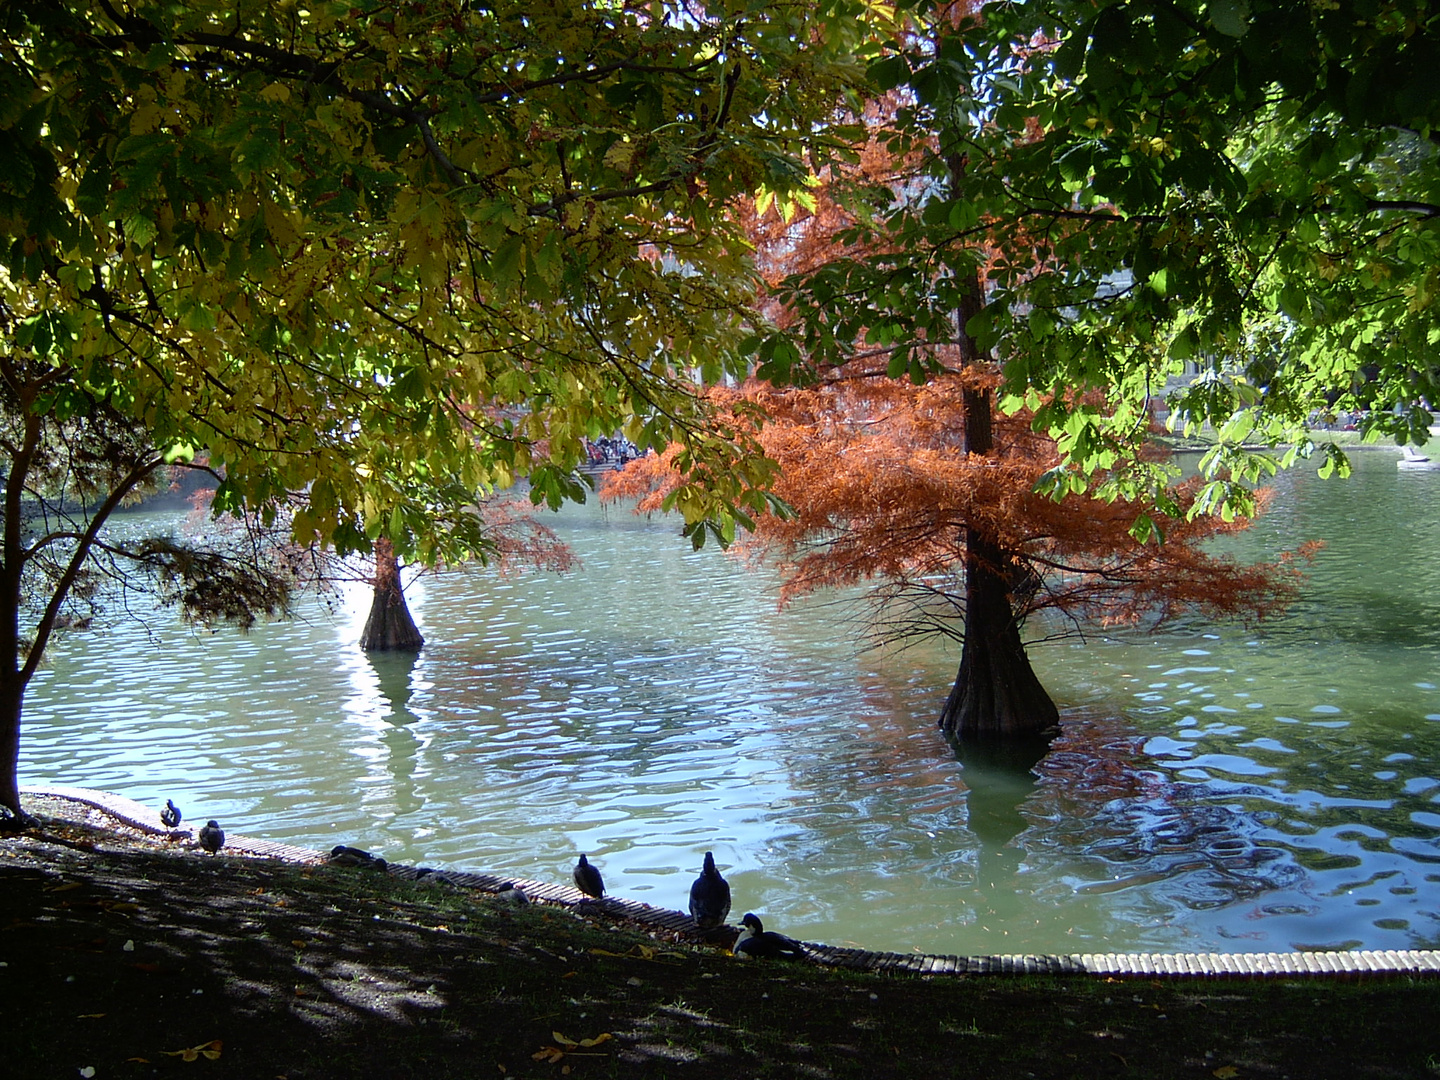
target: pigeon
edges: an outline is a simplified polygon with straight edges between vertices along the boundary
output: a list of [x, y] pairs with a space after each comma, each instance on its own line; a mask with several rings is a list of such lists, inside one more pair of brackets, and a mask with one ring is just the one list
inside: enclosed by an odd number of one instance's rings
[[804, 960], [806, 955], [802, 945], [793, 939], [777, 933], [764, 930], [760, 917], [748, 912], [742, 919], [742, 931], [732, 947], [732, 953], [739, 959], [762, 958], [775, 958], [795, 960]]
[[164, 825], [172, 829], [178, 827], [182, 819], [181, 811], [176, 807], [172, 800], [167, 800], [166, 807], [160, 813], [160, 819]]
[[361, 849], [344, 845], [335, 845], [326, 861], [331, 865], [346, 867], [362, 867], [383, 871], [388, 869], [388, 863], [383, 859]]
[[597, 899], [603, 898], [605, 892], [603, 880], [600, 871], [590, 864], [585, 854], [581, 854], [573, 874], [575, 886], [583, 893]]
[[529, 905], [530, 901], [526, 893], [512, 882], [507, 882], [495, 894], [495, 899], [500, 902], [517, 906]]
[[689, 909], [693, 919], [701, 929], [709, 929], [721, 925], [730, 911], [731, 901], [729, 885], [716, 869], [711, 852], [705, 852], [702, 872], [691, 887]]
[[216, 821], [212, 819], [199, 830], [198, 839], [201, 848], [213, 855], [221, 849], [225, 842], [225, 834]]

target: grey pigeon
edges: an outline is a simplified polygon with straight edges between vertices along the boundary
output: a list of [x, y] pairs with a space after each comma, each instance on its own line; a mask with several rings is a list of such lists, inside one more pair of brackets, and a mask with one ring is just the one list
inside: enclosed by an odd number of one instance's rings
[[599, 870], [589, 863], [586, 855], [582, 853], [574, 870], [573, 876], [576, 887], [584, 894], [597, 899], [603, 898], [605, 892], [603, 880]]
[[507, 882], [495, 894], [495, 899], [499, 902], [519, 906], [529, 905], [530, 901], [528, 895], [512, 882]]
[[213, 855], [221, 849], [225, 842], [225, 834], [216, 821], [211, 819], [199, 831], [198, 838], [201, 848]]
[[706, 851], [701, 874], [691, 886], [689, 908], [693, 919], [701, 929], [710, 929], [722, 924], [730, 911], [731, 899], [729, 884], [716, 869], [712, 853]]

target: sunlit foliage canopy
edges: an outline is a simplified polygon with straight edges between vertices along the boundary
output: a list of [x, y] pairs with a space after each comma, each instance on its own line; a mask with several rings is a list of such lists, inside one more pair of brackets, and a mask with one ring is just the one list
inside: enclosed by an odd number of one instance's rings
[[[558, 2], [473, 4], [465, 0], [236, 3], [231, 0], [12, 2], [0, 9], [0, 321], [7, 358], [53, 371], [23, 408], [63, 414], [72, 400], [98, 398], [149, 434], [160, 453], [179, 461], [201, 451], [223, 476], [216, 508], [270, 511], [303, 492], [294, 533], [352, 550], [386, 534], [407, 558], [448, 559], [484, 549], [476, 495], [528, 475], [538, 499], [578, 494], [570, 473], [584, 438], [623, 430], [639, 444], [681, 442], [716, 474], [763, 480], [758, 463], [738, 463], [731, 438], [707, 430], [701, 401], [685, 390], [694, 376], [737, 370], [735, 336], [748, 291], [742, 254], [719, 207], [738, 192], [797, 189], [807, 172], [797, 153], [858, 69], [855, 39], [866, 27], [866, 8], [843, 1], [815, 4]], [[739, 483], [686, 505], [693, 517], [724, 516]]]
[[[1059, 440], [1065, 463], [1045, 480], [1056, 493], [1098, 484], [1106, 494], [1155, 490], [1149, 469], [1120, 469], [1148, 430], [1148, 412], [1165, 397], [1179, 429], [1213, 429], [1220, 443], [1205, 464], [1216, 481], [1199, 494], [1201, 509], [1245, 509], [1245, 482], [1318, 451], [1327, 468], [1342, 462], [1307, 425], [1349, 412], [1374, 436], [1422, 441], [1440, 397], [1440, 157], [1440, 10], [1431, 0], [1319, 3], [1302, 0], [1030, 0], [987, 5], [973, 14], [955, 4], [902, 4], [912, 27], [870, 71], [877, 87], [900, 96], [890, 144], [894, 153], [928, 153], [932, 180], [898, 199], [879, 189], [850, 236], [868, 252], [794, 279], [789, 300], [803, 315], [799, 329], [758, 342], [763, 373], [780, 380], [811, 378], [814, 368], [878, 343], [891, 349], [891, 372], [922, 380], [942, 368], [933, 345], [956, 338], [960, 294], [978, 262], [984, 263], [987, 304], [963, 328], [1003, 363], [1005, 408], [1027, 407]], [[1079, 391], [1104, 390], [1104, 410]]]

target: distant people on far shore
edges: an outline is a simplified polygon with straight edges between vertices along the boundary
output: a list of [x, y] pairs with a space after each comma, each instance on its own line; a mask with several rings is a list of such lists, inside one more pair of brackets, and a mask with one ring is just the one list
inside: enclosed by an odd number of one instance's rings
[[603, 436], [596, 440], [585, 439], [584, 443], [590, 468], [602, 468], [608, 466], [620, 470], [630, 461], [642, 456], [632, 441], [619, 436]]

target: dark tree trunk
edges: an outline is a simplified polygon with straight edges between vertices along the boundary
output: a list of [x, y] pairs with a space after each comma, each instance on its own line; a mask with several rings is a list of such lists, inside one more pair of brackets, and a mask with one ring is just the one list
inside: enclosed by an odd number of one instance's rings
[[[1012, 605], [1010, 560], [992, 539], [967, 526], [963, 531], [966, 602], [962, 657], [957, 677], [940, 716], [939, 726], [952, 741], [991, 739], [1027, 739], [1058, 725], [1058, 710], [1031, 667]], [[993, 452], [992, 393], [981, 389], [964, 390], [964, 426], [961, 449], [968, 454], [988, 455]], [[984, 360], [965, 328], [969, 319], [983, 307], [983, 289], [977, 271], [967, 280], [957, 315], [958, 342], [964, 364]], [[958, 186], [964, 163], [951, 161], [952, 182]]]
[[1058, 725], [1058, 710], [1031, 667], [1011, 605], [1009, 576], [1004, 572], [1004, 554], [987, 540], [967, 528], [965, 629], [961, 661], [956, 680], [943, 709], [939, 724], [951, 740], [1020, 739], [1034, 736]]
[[[22, 597], [22, 577], [25, 558], [22, 528], [22, 503], [29, 471], [40, 443], [41, 421], [36, 415], [26, 414], [23, 442], [17, 450], [7, 447], [9, 464], [4, 493], [3, 534], [0, 538], [0, 804], [13, 815], [13, 821], [22, 823], [27, 819], [20, 805], [18, 778], [18, 757], [23, 699], [28, 677], [21, 665], [19, 616]], [[44, 647], [43, 640], [32, 646], [30, 660], [38, 659], [36, 650]], [[7, 364], [5, 374], [9, 383], [12, 373]]]
[[2, 687], [0, 691], [0, 804], [22, 823], [26, 817], [21, 807], [18, 780], [18, 760], [22, 697], [10, 687]]
[[405, 602], [400, 579], [399, 563], [389, 540], [381, 539], [375, 543], [376, 571], [372, 607], [360, 641], [361, 648], [368, 651], [417, 651], [423, 647], [424, 639], [418, 630]]

